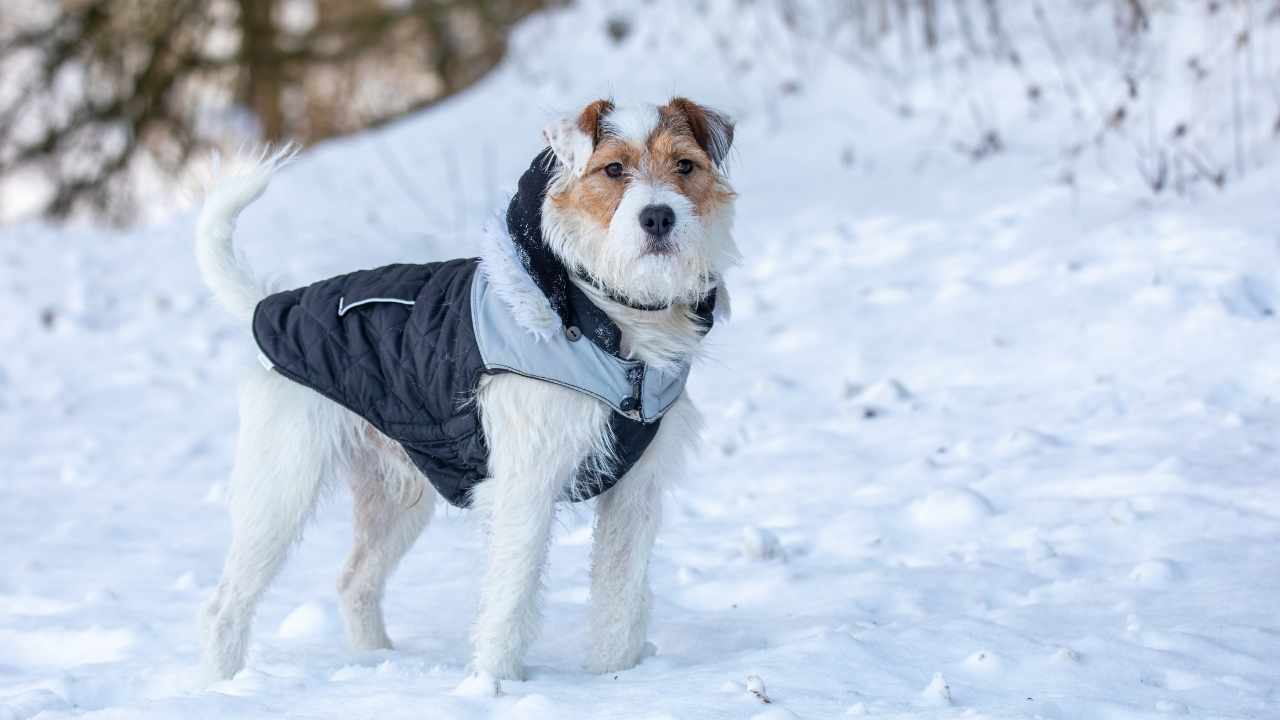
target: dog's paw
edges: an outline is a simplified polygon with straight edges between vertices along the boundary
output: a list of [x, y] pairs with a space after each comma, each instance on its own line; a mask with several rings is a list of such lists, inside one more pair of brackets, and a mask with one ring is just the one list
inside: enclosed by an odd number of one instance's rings
[[208, 655], [202, 658], [199, 666], [193, 670], [197, 686], [207, 687], [231, 681], [244, 670], [244, 661], [230, 660], [220, 657]]
[[601, 674], [626, 670], [636, 666], [646, 658], [656, 655], [657, 649], [653, 643], [645, 641], [637, 647], [610, 652], [606, 650], [595, 650], [586, 664], [586, 671]]
[[595, 674], [603, 674], [627, 670], [637, 665], [640, 659], [637, 657], [621, 659], [595, 658], [588, 661], [585, 665], [586, 671]]
[[471, 674], [460, 683], [454, 690], [452, 694], [456, 696], [469, 697], [495, 697], [501, 693], [501, 684], [499, 680], [487, 672], [480, 671]]
[[378, 630], [356, 630], [348, 629], [349, 642], [353, 650], [360, 652], [372, 652], [382, 650], [395, 650], [393, 643], [384, 631]]
[[521, 682], [527, 679], [524, 664], [519, 660], [506, 659], [496, 660], [479, 656], [469, 666], [476, 673], [493, 677], [500, 681], [514, 681]]

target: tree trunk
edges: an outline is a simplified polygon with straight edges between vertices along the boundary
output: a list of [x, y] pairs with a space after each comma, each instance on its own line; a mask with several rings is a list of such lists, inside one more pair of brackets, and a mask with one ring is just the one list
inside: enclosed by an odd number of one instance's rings
[[245, 101], [256, 115], [260, 125], [263, 139], [274, 142], [281, 141], [285, 133], [285, 124], [281, 104], [282, 85], [281, 68], [277, 58], [276, 31], [274, 20], [274, 0], [239, 0], [242, 39], [241, 50], [246, 81], [245, 90]]

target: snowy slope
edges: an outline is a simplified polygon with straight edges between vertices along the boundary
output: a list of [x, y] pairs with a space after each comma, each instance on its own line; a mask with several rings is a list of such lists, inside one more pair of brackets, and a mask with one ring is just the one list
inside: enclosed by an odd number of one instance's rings
[[[190, 247], [193, 213], [122, 236], [25, 224], [0, 233], [0, 618], [0, 718], [752, 718], [1149, 718], [1280, 718], [1280, 455], [1277, 451], [1280, 280], [1274, 168], [1193, 200], [1151, 199], [1114, 185], [1062, 185], [1042, 153], [1017, 146], [977, 164], [946, 151], [923, 151], [937, 128], [881, 109], [869, 84], [829, 64], [813, 67], [804, 87], [780, 96], [760, 90], [787, 78], [736, 79], [712, 32], [676, 3], [661, 4], [621, 50], [606, 47], [603, 10], [588, 8], [541, 16], [524, 25], [509, 63], [474, 90], [394, 127], [314, 148], [283, 173], [244, 218], [238, 238], [255, 264], [290, 285], [358, 267], [474, 254], [478, 225], [498, 208], [534, 152], [543, 121], [601, 94], [661, 100], [676, 91], [723, 107], [740, 117], [733, 165], [744, 266], [730, 276], [735, 319], [714, 330], [712, 360], [695, 371], [690, 388], [709, 419], [705, 454], [672, 498], [653, 561], [655, 655], [633, 670], [601, 677], [583, 673], [590, 509], [565, 510], [553, 549], [544, 637], [533, 649], [531, 678], [488, 700], [450, 694], [464, 676], [481, 545], [468, 515], [443, 508], [391, 583], [386, 607], [396, 651], [359, 654], [345, 648], [332, 585], [350, 541], [349, 502], [340, 492], [325, 508], [260, 610], [248, 670], [210, 689], [195, 684], [195, 610], [217, 577], [228, 536], [223, 500], [234, 435], [236, 375], [253, 360], [248, 335], [215, 306], [198, 282]], [[746, 689], [748, 675], [760, 676], [773, 703], [764, 705]]]

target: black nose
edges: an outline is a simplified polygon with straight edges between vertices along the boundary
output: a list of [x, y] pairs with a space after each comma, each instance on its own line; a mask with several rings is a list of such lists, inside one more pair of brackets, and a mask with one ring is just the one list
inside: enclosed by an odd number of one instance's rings
[[664, 237], [670, 233], [675, 223], [675, 214], [671, 207], [665, 205], [649, 205], [643, 208], [639, 215], [639, 221], [642, 227], [648, 234], [659, 237]]

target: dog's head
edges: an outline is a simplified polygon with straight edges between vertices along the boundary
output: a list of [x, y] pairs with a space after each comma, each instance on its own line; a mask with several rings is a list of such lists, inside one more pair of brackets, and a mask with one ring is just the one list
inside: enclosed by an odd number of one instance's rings
[[731, 231], [735, 195], [725, 176], [725, 162], [733, 137], [733, 123], [722, 114], [680, 97], [662, 105], [616, 106], [609, 100], [594, 101], [579, 113], [552, 123], [544, 132], [558, 163], [543, 206], [543, 238], [567, 266], [583, 271], [606, 286], [640, 303], [694, 302], [709, 290], [713, 279], [738, 259]]

